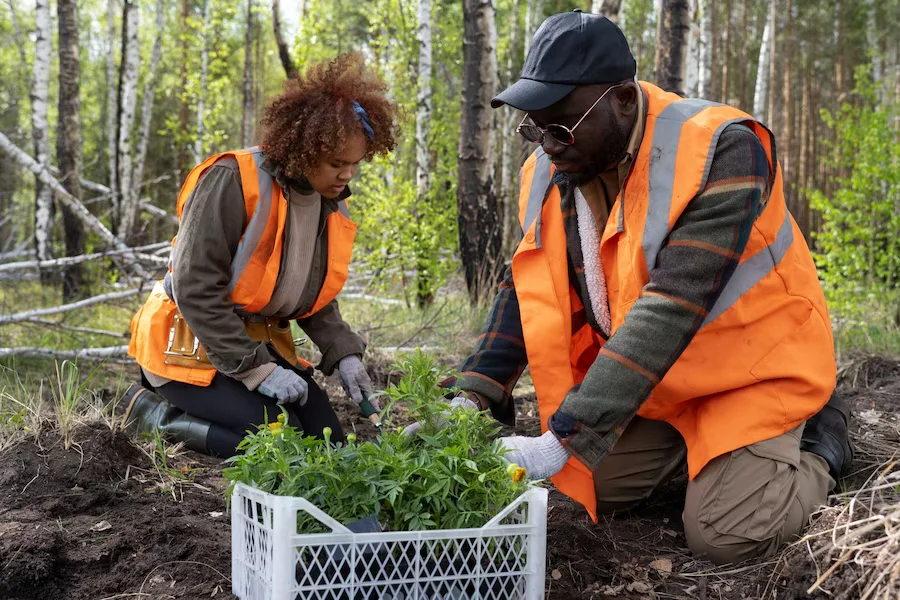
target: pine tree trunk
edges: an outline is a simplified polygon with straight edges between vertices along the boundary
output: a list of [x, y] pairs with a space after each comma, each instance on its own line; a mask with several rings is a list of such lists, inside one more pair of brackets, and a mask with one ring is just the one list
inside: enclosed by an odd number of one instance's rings
[[[416, 177], [418, 200], [418, 205], [423, 206], [430, 202], [430, 198], [432, 162], [429, 141], [430, 127], [432, 116], [432, 29], [431, 21], [432, 5], [431, 0], [418, 0], [417, 20], [418, 62], [417, 87], [417, 109], [415, 125]], [[421, 309], [431, 304], [434, 296], [434, 282], [429, 263], [430, 258], [420, 246], [415, 249], [416, 271], [417, 304]], [[414, 214], [418, 230], [422, 217], [417, 209]]]
[[655, 63], [656, 77], [658, 85], [665, 90], [685, 96], [685, 75], [688, 44], [690, 7], [689, 0], [664, 0], [662, 4], [662, 11], [658, 30]]
[[131, 145], [137, 98], [137, 85], [140, 59], [138, 33], [140, 9], [134, 0], [125, 0], [123, 9], [122, 46], [122, 57], [119, 73], [119, 112], [117, 142], [118, 156], [118, 189], [112, 189], [116, 194], [117, 208], [117, 217], [114, 231], [120, 240], [127, 240], [134, 227], [137, 214], [137, 202], [133, 199], [138, 196], [132, 193], [133, 157]]
[[782, 162], [784, 177], [784, 191], [789, 209], [797, 217], [796, 194], [795, 166], [793, 162], [793, 143], [791, 93], [792, 52], [793, 48], [792, 29], [793, 24], [792, 7], [792, 0], [786, 0], [785, 7], [785, 14], [786, 22], [784, 38], [783, 60], [781, 64], [783, 79], [782, 86], [783, 98], [782, 103], [781, 134], [779, 138], [780, 146], [778, 154]]
[[700, 98], [711, 99], [712, 93], [712, 53], [713, 47], [712, 6], [713, 0], [700, 0], [700, 26], [699, 49], [699, 62], [698, 73], [697, 94]]
[[283, 36], [280, 14], [280, 0], [272, 0], [272, 19], [274, 32], [278, 49], [279, 57], [288, 79], [295, 79], [298, 75], [295, 63], [291, 58], [289, 46]]
[[769, 82], [769, 73], [772, 48], [772, 35], [774, 24], [774, 13], [770, 13], [765, 25], [760, 49], [752, 113], [755, 118], [761, 121], [766, 122], [768, 114], [766, 110], [767, 106]]
[[720, 98], [722, 102], [729, 103], [729, 65], [731, 53], [731, 26], [733, 5], [731, 0], [727, 0], [725, 7], [724, 19], [725, 21], [721, 47], [722, 51], [721, 55], [722, 65], [720, 80], [721, 88]]
[[[77, 0], [57, 0], [59, 51], [59, 93], [58, 108], [59, 118], [56, 149], [58, 167], [62, 174], [61, 183], [69, 193], [77, 199], [81, 199], [82, 143], [80, 113], [80, 66]], [[82, 222], [65, 204], [62, 208], [63, 215], [66, 256], [79, 256], [85, 253], [85, 230]], [[67, 266], [63, 272], [63, 301], [68, 302], [88, 295], [83, 264]]]
[[798, 196], [802, 199], [799, 212], [798, 224], [809, 244], [811, 240], [810, 231], [810, 211], [808, 190], [811, 186], [809, 171], [810, 119], [811, 108], [810, 103], [809, 64], [804, 69], [803, 78], [801, 82], [802, 92], [800, 113], [800, 140], [798, 174], [798, 184], [800, 188]]
[[[149, 143], [155, 97], [158, 80], [157, 73], [162, 55], [162, 37], [164, 30], [166, 9], [168, 0], [157, 0], [155, 19], [155, 35], [151, 52], [151, 56], [142, 92], [141, 119], [138, 132], [137, 148], [135, 156], [133, 174], [131, 178], [132, 184], [131, 189], [126, 192], [130, 195], [129, 204], [138, 206], [140, 202], [140, 194]], [[137, 233], [133, 226], [128, 235], [130, 240]]]
[[253, 48], [255, 28], [254, 23], [256, 18], [253, 0], [247, 0], [247, 7], [244, 43], [244, 66], [242, 84], [242, 111], [241, 148], [251, 146], [254, 132], [255, 120], [254, 95], [254, 83]]
[[[35, 158], [42, 167], [49, 169], [50, 163], [50, 144], [48, 114], [48, 101], [52, 46], [50, 0], [36, 0], [36, 38], [34, 56], [31, 98], [32, 133], [34, 142]], [[35, 181], [36, 192], [34, 218], [34, 240], [38, 260], [49, 260], [52, 256], [52, 241], [53, 195], [51, 189], [39, 181]]]
[[203, 5], [202, 38], [202, 45], [200, 61], [200, 83], [197, 101], [197, 111], [196, 134], [193, 149], [193, 159], [195, 164], [199, 164], [204, 159], [206, 151], [204, 142], [205, 132], [205, 108], [208, 85], [209, 39], [210, 0], [204, 0]]
[[[191, 0], [182, 0], [181, 25], [181, 61], [179, 97], [180, 101], [179, 114], [179, 134], [184, 135], [189, 130], [190, 122], [190, 109], [187, 85], [189, 74], [190, 63], [189, 42], [193, 34], [189, 24]], [[191, 167], [189, 155], [189, 146], [184, 139], [178, 139], [178, 165], [179, 179], [183, 181]]]
[[458, 223], [461, 257], [470, 298], [474, 303], [490, 294], [499, 276], [502, 263], [501, 252], [501, 227], [495, 194], [491, 162], [493, 139], [490, 101], [497, 87], [497, 77], [495, 11], [492, 0], [463, 0], [464, 29], [463, 34], [463, 87], [461, 115], [458, 177]]

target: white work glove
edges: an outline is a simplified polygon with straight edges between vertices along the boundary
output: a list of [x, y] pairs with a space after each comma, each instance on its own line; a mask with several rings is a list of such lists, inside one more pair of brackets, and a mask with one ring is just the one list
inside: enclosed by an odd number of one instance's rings
[[276, 399], [279, 406], [286, 404], [296, 404], [302, 407], [306, 403], [308, 396], [308, 386], [305, 380], [293, 370], [284, 368], [278, 365], [257, 388], [259, 392], [271, 398]]
[[[363, 392], [370, 396], [373, 391], [372, 383], [364, 366], [359, 356], [354, 354], [345, 357], [340, 360], [338, 364], [339, 373], [343, 388], [348, 397], [350, 397], [355, 404], [360, 405], [363, 399]], [[379, 412], [381, 411], [376, 399], [369, 397], [369, 401], [375, 410]]]
[[543, 479], [554, 476], [560, 472], [570, 457], [568, 450], [563, 446], [551, 431], [548, 431], [538, 437], [517, 436], [501, 438], [501, 444], [509, 451], [503, 456], [509, 461], [525, 469], [529, 479]]
[[[457, 395], [449, 404], [449, 410], [468, 409], [477, 411], [480, 410], [477, 404], [462, 395]], [[414, 437], [423, 426], [421, 422], [416, 422], [404, 428], [403, 434], [408, 437]], [[437, 417], [435, 424], [438, 428], [442, 428], [446, 426], [446, 420]], [[450, 414], [446, 411], [443, 411], [443, 414]]]

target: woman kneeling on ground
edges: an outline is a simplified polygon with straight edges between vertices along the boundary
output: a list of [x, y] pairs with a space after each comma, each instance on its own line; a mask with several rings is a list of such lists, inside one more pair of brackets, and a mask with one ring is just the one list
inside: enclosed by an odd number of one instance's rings
[[169, 270], [132, 320], [130, 352], [142, 369], [142, 386], [133, 385], [126, 394], [126, 420], [136, 432], [158, 432], [195, 450], [230, 457], [246, 431], [280, 414], [280, 405], [288, 409], [289, 423], [316, 437], [330, 426], [333, 441], [344, 441], [343, 430], [324, 391], [312, 379], [312, 366], [297, 356], [289, 322], [294, 318], [323, 354], [318, 368], [329, 376], [337, 367], [346, 393], [359, 405], [372, 385], [361, 360], [366, 344], [342, 319], [336, 298], [347, 278], [356, 226], [347, 216], [348, 185], [362, 161], [393, 150], [396, 106], [386, 98], [386, 85], [365, 67], [361, 55], [353, 54], [310, 67], [305, 76], [287, 82], [285, 91], [266, 108], [262, 121], [263, 131], [260, 146], [212, 156], [190, 172], [178, 197], [179, 232], [173, 243]]

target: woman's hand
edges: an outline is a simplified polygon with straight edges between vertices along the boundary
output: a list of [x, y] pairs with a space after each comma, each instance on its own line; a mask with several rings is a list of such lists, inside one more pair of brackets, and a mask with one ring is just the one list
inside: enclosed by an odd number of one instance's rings
[[[362, 402], [364, 393], [371, 396], [373, 390], [372, 383], [362, 362], [358, 355], [354, 354], [345, 357], [340, 360], [338, 364], [338, 369], [343, 388], [348, 396], [359, 406]], [[369, 398], [369, 401], [376, 411], [380, 412], [380, 407], [375, 399]]]
[[308, 385], [302, 377], [292, 370], [277, 366], [257, 388], [260, 393], [277, 400], [277, 405], [292, 404], [302, 406], [306, 403], [308, 395]]

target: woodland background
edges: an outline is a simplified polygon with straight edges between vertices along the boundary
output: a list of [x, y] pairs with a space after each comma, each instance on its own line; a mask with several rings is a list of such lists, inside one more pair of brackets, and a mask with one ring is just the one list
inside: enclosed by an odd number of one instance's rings
[[330, 0], [1, 0], [0, 13], [0, 357], [122, 357], [130, 316], [165, 266], [170, 241], [177, 229], [174, 209], [178, 188], [190, 168], [212, 153], [255, 144], [261, 110], [287, 79], [313, 62], [360, 49], [390, 83], [391, 94], [405, 110], [400, 145], [391, 156], [364, 166], [355, 183], [350, 215], [361, 225], [345, 305], [367, 333], [392, 346], [442, 342], [425, 335], [454, 320], [477, 330], [499, 271], [511, 256], [519, 235], [515, 220], [519, 166], [531, 150], [514, 132], [520, 116], [510, 109], [490, 110], [489, 98], [517, 77], [534, 30], [547, 15], [579, 8], [605, 14], [624, 29], [638, 63], [638, 77], [682, 94], [733, 104], [765, 122], [776, 135], [789, 206], [814, 251], [833, 314], [839, 347], [900, 352], [900, 105], [900, 0], [596, 0], [592, 3], [557, 0]]

